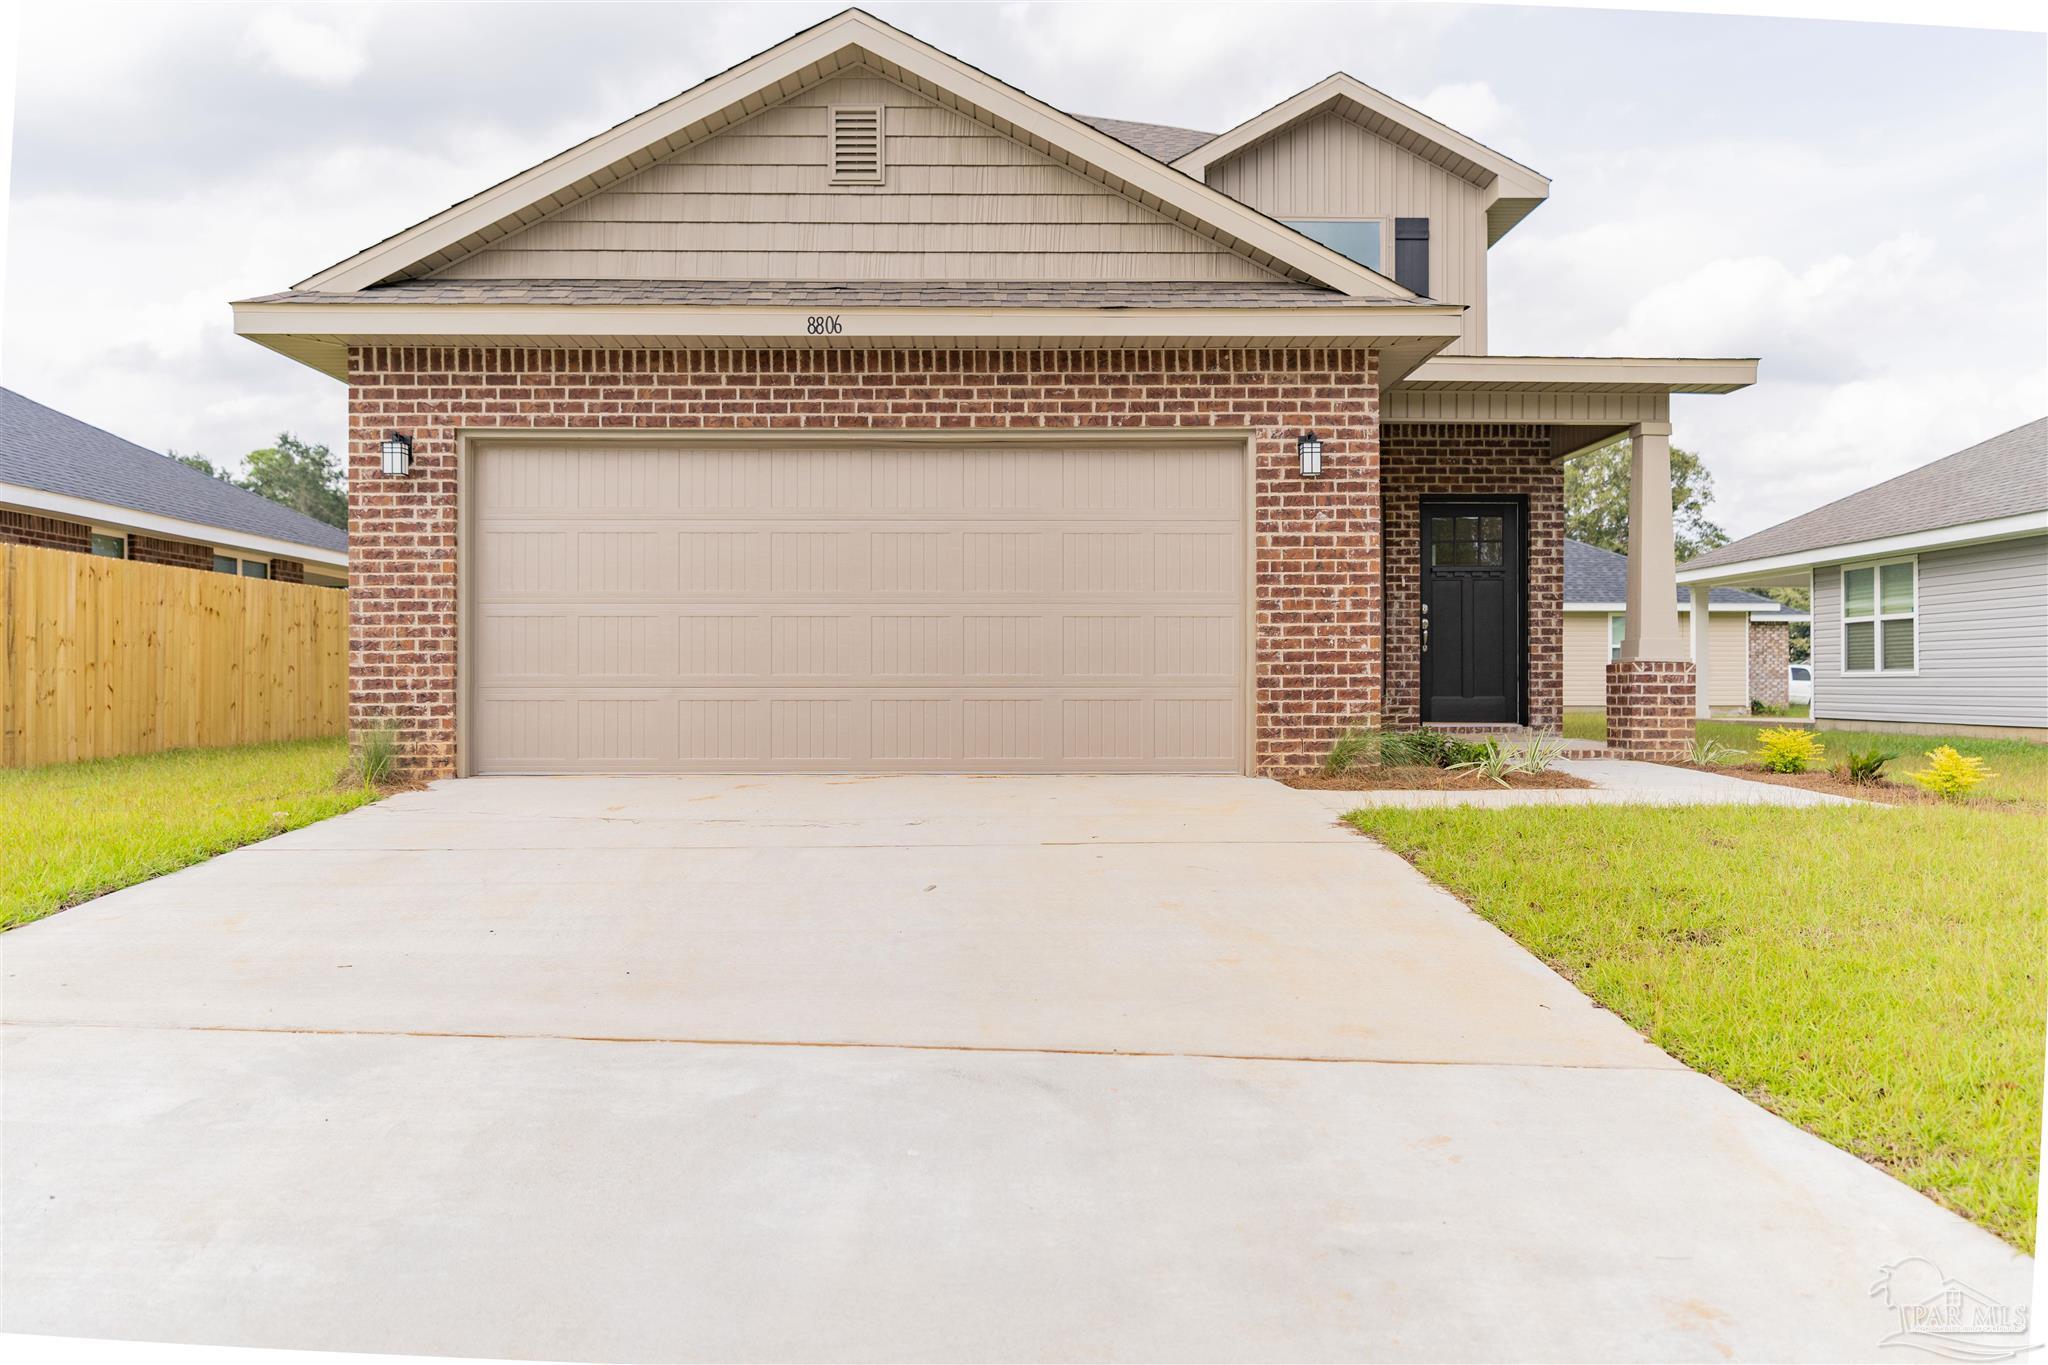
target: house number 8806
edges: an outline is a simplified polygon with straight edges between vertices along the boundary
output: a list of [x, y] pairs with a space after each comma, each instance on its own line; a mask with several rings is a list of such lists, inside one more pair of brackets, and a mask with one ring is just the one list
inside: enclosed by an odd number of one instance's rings
[[837, 335], [843, 332], [842, 319], [836, 315], [808, 315], [806, 325], [806, 333], [812, 335]]

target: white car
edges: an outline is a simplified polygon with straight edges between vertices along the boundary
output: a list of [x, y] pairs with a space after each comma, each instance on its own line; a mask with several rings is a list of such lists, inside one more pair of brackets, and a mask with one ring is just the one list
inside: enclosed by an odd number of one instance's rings
[[1806, 664], [1791, 664], [1789, 668], [1788, 699], [1791, 703], [1801, 703], [1810, 704], [1813, 698], [1812, 667]]

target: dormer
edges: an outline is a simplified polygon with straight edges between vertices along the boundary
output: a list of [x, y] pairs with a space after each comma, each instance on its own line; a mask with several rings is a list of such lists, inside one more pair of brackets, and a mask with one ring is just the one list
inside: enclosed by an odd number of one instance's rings
[[1338, 73], [1177, 158], [1175, 168], [1425, 296], [1468, 306], [1465, 332], [1448, 350], [1462, 355], [1487, 353], [1487, 251], [1549, 195], [1548, 178], [1346, 74]]

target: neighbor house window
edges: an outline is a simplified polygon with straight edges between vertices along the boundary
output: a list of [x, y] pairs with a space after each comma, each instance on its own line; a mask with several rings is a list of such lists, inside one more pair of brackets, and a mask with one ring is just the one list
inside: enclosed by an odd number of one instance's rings
[[1846, 567], [1841, 571], [1842, 671], [1846, 673], [1912, 673], [1917, 667], [1917, 562], [1908, 559]]
[[1621, 655], [1621, 649], [1626, 627], [1626, 615], [1609, 615], [1609, 662], [1619, 662]]
[[213, 571], [231, 575], [239, 574], [239, 561], [233, 556], [216, 553], [213, 557], [212, 564]]
[[1285, 220], [1288, 226], [1351, 259], [1375, 271], [1384, 271], [1384, 221], [1379, 219], [1348, 220], [1318, 219], [1314, 220]]
[[253, 578], [263, 579], [268, 577], [268, 563], [263, 561], [244, 560], [240, 563], [242, 576]]
[[117, 558], [125, 558], [125, 537], [117, 534], [92, 533], [91, 538], [91, 553], [98, 556]]

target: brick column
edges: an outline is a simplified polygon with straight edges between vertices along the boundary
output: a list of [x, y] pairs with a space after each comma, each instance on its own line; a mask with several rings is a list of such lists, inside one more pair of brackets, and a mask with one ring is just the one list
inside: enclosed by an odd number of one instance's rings
[[1614, 757], [1665, 762], [1688, 757], [1695, 731], [1694, 707], [1697, 684], [1693, 663], [1684, 660], [1624, 659], [1607, 665], [1606, 684], [1607, 746]]

